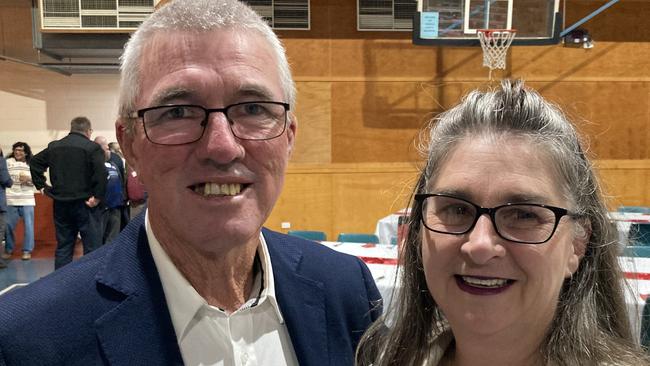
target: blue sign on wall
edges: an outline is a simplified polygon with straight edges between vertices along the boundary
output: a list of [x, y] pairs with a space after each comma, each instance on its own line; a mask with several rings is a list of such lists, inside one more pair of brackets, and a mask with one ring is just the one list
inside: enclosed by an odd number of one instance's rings
[[434, 39], [438, 38], [439, 20], [439, 12], [421, 12], [420, 15], [420, 38], [425, 39]]

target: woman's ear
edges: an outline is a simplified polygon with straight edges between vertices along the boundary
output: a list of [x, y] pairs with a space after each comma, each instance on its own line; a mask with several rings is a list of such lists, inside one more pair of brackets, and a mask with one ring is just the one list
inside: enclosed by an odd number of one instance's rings
[[567, 272], [565, 277], [570, 277], [578, 268], [581, 260], [584, 256], [592, 233], [591, 222], [588, 220], [580, 220], [576, 225], [572, 248], [573, 248], [573, 253], [571, 253], [567, 264]]

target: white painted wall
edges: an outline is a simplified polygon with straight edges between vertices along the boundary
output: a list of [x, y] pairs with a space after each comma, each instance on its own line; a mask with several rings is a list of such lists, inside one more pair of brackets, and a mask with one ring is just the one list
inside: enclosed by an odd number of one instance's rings
[[87, 116], [93, 125], [93, 137], [100, 135], [106, 136], [111, 141], [116, 141], [114, 127], [117, 111], [119, 75], [115, 74], [87, 75], [77, 75], [67, 76], [36, 67], [4, 61], [0, 61], [0, 145], [6, 157], [10, 151], [12, 144], [17, 141], [27, 142], [35, 153], [43, 149], [51, 141], [64, 137], [69, 131], [71, 119], [77, 116]]

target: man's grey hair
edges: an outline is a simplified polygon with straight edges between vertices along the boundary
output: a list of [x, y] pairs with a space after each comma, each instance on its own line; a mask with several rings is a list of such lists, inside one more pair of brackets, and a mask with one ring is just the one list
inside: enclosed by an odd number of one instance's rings
[[278, 65], [280, 79], [285, 101], [293, 106], [295, 102], [295, 87], [283, 45], [277, 36], [265, 21], [247, 5], [237, 0], [175, 0], [165, 5], [156, 11], [146, 20], [142, 24], [126, 44], [124, 52], [121, 58], [121, 76], [119, 102], [119, 116], [125, 118], [136, 109], [136, 99], [140, 92], [142, 65], [142, 53], [145, 46], [157, 32], [166, 30], [181, 31], [192, 31], [205, 32], [222, 29], [232, 29], [247, 32], [254, 31], [262, 35], [272, 48]]
[[87, 117], [81, 116], [72, 119], [70, 125], [70, 132], [75, 132], [85, 134], [92, 129], [90, 120]]

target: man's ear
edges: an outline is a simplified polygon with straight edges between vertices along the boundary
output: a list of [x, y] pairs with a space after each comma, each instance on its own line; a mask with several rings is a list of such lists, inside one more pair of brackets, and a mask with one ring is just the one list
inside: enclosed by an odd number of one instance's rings
[[288, 150], [288, 157], [290, 158], [292, 154], [295, 143], [295, 138], [297, 130], [297, 118], [293, 112], [290, 112], [288, 118], [289, 118], [289, 122], [287, 128]]
[[584, 256], [591, 237], [592, 229], [591, 224], [589, 220], [582, 220], [576, 223], [576, 232], [573, 241], [573, 253], [571, 253], [567, 264], [567, 272], [565, 277], [570, 277], [578, 268], [581, 260]]
[[128, 121], [119, 116], [115, 123], [116, 135], [119, 144], [122, 150], [123, 155], [128, 164], [132, 170], [137, 171], [137, 157], [134, 153], [133, 147], [134, 137], [134, 133], [133, 129], [128, 126]]

